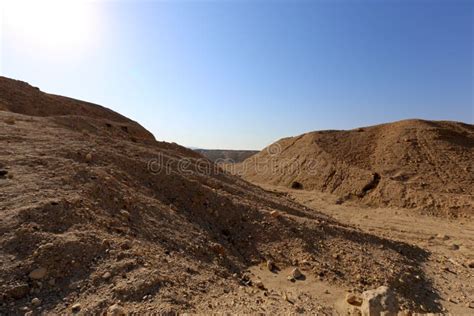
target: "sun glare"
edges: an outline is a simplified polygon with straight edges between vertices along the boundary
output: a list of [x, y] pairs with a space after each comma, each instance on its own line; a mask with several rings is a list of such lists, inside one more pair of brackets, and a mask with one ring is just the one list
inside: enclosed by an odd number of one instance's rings
[[12, 33], [16, 41], [20, 42], [30, 48], [49, 49], [59, 52], [79, 51], [90, 48], [94, 41], [98, 26], [97, 12], [93, 2], [80, 0], [6, 0], [4, 11], [5, 31]]

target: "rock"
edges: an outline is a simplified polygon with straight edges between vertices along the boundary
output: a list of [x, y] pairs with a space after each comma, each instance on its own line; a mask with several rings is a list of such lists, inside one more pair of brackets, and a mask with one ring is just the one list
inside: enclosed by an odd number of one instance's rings
[[81, 304], [79, 303], [77, 303], [71, 306], [73, 307], [71, 308], [73, 313], [76, 313], [80, 311], [81, 309]]
[[268, 260], [266, 264], [267, 268], [269, 271], [273, 271], [275, 267], [274, 262], [272, 260]]
[[257, 280], [252, 283], [258, 288], [263, 290], [264, 289], [265, 289], [263, 282], [261, 280]]
[[92, 158], [92, 153], [87, 153], [89, 154], [86, 154], [85, 158], [86, 162], [91, 162], [93, 157]]
[[351, 305], [357, 306], [361, 306], [363, 302], [362, 298], [352, 293], [348, 293], [347, 295], [346, 293], [346, 302]]
[[375, 315], [396, 315], [398, 311], [398, 304], [396, 299], [392, 291], [386, 286], [382, 286], [376, 289], [366, 291], [361, 294], [363, 302], [360, 308], [362, 313], [362, 315], [366, 315], [370, 316]]
[[30, 290], [28, 285], [26, 284], [18, 284], [20, 285], [16, 285], [11, 288], [6, 292], [7, 296], [9, 296], [15, 299], [20, 299], [24, 297], [28, 294]]
[[223, 256], [225, 255], [225, 249], [222, 245], [217, 243], [214, 243], [210, 245], [212, 251], [217, 254]]
[[30, 272], [29, 277], [36, 280], [42, 279], [46, 276], [47, 272], [47, 269], [43, 267], [40, 267]]
[[294, 277], [290, 275], [290, 276], [287, 277], [287, 280], [291, 282], [295, 282], [295, 281]]
[[467, 306], [472, 309], [474, 309], [474, 301], [472, 301], [468, 303]]
[[443, 240], [448, 240], [449, 238], [450, 237], [444, 234], [438, 234], [437, 233], [436, 238]]
[[35, 297], [35, 298], [32, 299], [31, 302], [32, 305], [37, 306], [41, 305], [41, 301], [40, 299]]
[[116, 316], [121, 316], [125, 315], [125, 312], [122, 307], [118, 304], [114, 304], [110, 306], [107, 311], [107, 315]]
[[467, 265], [469, 268], [474, 268], [474, 260], [470, 261], [467, 263]]
[[110, 278], [112, 276], [110, 272], [106, 271], [108, 272], [105, 272], [102, 276], [103, 279], [106, 280]]
[[278, 218], [282, 216], [281, 215], [280, 212], [279, 212], [275, 210], [274, 210], [270, 212], [270, 216], [274, 218]]
[[301, 272], [298, 268], [294, 268], [292, 271], [291, 275], [294, 279], [298, 279], [302, 277], [303, 276]]
[[131, 218], [130, 217], [130, 213], [129, 212], [125, 210], [121, 210], [120, 213], [120, 215], [127, 219]]
[[124, 241], [120, 244], [120, 248], [123, 250], [126, 250], [131, 249], [132, 245], [130, 241], [126, 240]]
[[450, 250], [458, 250], [460, 248], [459, 245], [452, 243], [454, 244], [449, 245], [448, 248]]

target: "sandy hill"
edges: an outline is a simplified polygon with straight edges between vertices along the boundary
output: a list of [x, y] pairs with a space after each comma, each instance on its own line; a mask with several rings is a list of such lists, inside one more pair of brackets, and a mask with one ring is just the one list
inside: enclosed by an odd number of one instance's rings
[[245, 160], [258, 153], [260, 151], [246, 150], [230, 150], [208, 149], [196, 149], [196, 151], [204, 156], [214, 162], [237, 163], [243, 162]]
[[405, 120], [397, 122], [345, 131], [337, 131], [333, 130], [312, 132], [295, 137], [281, 139], [244, 162], [240, 168], [244, 178], [251, 181], [332, 193], [340, 197], [339, 203], [349, 200], [360, 201], [369, 205], [411, 208], [420, 208], [429, 213], [448, 213], [453, 214], [472, 213], [474, 206], [474, 126], [458, 122], [413, 120]]
[[97, 105], [44, 93], [22, 82], [1, 78], [0, 85], [0, 201], [0, 314], [78, 313], [91, 314], [130, 312], [184, 312], [287, 313], [299, 312], [332, 314], [332, 307], [303, 295], [289, 299], [285, 294], [267, 290], [247, 273], [249, 268], [273, 260], [278, 269], [298, 267], [308, 277], [357, 292], [386, 284], [395, 292], [404, 309], [440, 311], [440, 306], [430, 282], [421, 268], [429, 253], [415, 246], [370, 235], [276, 194], [265, 191], [238, 178], [221, 172], [213, 164], [207, 171], [195, 163], [202, 156], [178, 145], [155, 141], [150, 133], [136, 123]]

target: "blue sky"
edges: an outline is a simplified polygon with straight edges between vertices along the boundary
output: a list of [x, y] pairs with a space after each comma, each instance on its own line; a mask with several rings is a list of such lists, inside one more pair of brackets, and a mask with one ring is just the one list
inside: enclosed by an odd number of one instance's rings
[[280, 138], [319, 129], [346, 129], [409, 118], [440, 119], [474, 122], [473, 85], [473, 1], [376, 1], [105, 1], [79, 2], [73, 9], [49, 0], [32, 9], [32, 0], [11, 0], [16, 4], [3, 7], [1, 37], [1, 75], [26, 81], [46, 91], [98, 103], [111, 108], [141, 123], [159, 139], [202, 148], [259, 149]]

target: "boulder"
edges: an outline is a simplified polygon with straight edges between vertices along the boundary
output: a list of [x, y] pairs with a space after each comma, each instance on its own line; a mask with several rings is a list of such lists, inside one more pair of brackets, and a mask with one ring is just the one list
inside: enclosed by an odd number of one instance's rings
[[378, 288], [373, 290], [369, 290], [362, 293], [361, 297], [363, 301], [360, 309], [363, 316], [375, 316], [384, 315], [386, 316], [397, 315], [398, 311], [398, 303], [395, 296], [391, 290], [386, 286], [382, 286]]
[[125, 312], [123, 308], [118, 304], [113, 304], [115, 305], [110, 306], [107, 311], [107, 315], [116, 316], [121, 316], [125, 315]]

